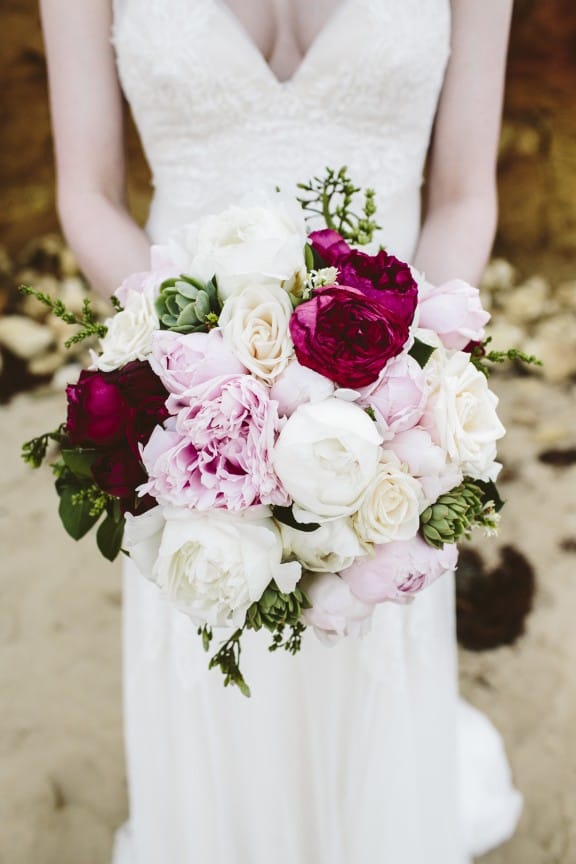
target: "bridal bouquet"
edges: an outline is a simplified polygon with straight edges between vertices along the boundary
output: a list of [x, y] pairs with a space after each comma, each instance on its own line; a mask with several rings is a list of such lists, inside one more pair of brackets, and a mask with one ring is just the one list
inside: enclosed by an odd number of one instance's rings
[[[486, 350], [484, 326], [490, 316], [483, 310], [477, 289], [457, 279], [437, 287], [381, 247], [374, 255], [358, 250], [377, 230], [373, 193], [366, 191], [361, 214], [354, 217], [351, 204], [358, 192], [343, 169], [301, 185], [300, 204], [280, 198], [226, 209], [178, 232], [167, 245], [152, 248], [151, 271], [130, 276], [115, 293], [115, 313], [103, 326], [92, 319], [88, 305], [75, 340], [93, 332], [101, 337], [92, 364], [67, 391], [67, 419], [59, 429], [25, 444], [24, 457], [36, 466], [43, 460], [50, 438], [61, 448], [54, 468], [63, 526], [77, 540], [98, 522], [97, 543], [109, 560], [122, 549], [175, 606], [193, 620], [208, 651], [216, 628], [231, 628], [209, 662], [248, 694], [240, 669], [241, 636], [246, 629], [269, 631], [272, 649], [300, 650], [303, 630], [311, 625], [325, 641], [365, 633], [376, 603], [408, 601], [457, 564], [457, 542], [476, 525], [493, 532], [501, 502], [496, 489], [496, 442], [504, 433], [485, 371], [489, 361], [503, 358]], [[320, 212], [325, 226], [307, 235], [305, 215]]]

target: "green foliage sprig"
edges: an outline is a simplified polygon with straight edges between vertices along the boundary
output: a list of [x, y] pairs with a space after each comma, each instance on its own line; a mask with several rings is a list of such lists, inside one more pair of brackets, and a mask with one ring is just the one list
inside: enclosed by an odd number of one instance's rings
[[65, 424], [61, 424], [56, 430], [44, 433], [26, 442], [22, 445], [21, 456], [24, 461], [33, 468], [39, 468], [45, 459], [50, 441], [60, 443], [63, 438]]
[[[302, 611], [311, 607], [309, 599], [301, 589], [295, 588], [293, 592], [286, 594], [279, 589], [273, 580], [267, 587], [259, 601], [253, 603], [248, 609], [244, 625], [236, 629], [221, 645], [209, 662], [209, 669], [219, 668], [224, 677], [224, 686], [236, 685], [244, 696], [250, 697], [250, 689], [240, 669], [242, 638], [245, 631], [267, 629], [272, 635], [272, 642], [269, 646], [269, 651], [284, 650], [294, 655], [301, 649], [302, 635], [306, 628], [302, 620]], [[206, 625], [198, 629], [198, 634], [202, 639], [204, 650], [209, 652], [213, 637], [213, 629]]]
[[356, 213], [353, 208], [355, 198], [362, 190], [354, 184], [348, 175], [348, 169], [344, 166], [337, 171], [327, 167], [325, 177], [314, 177], [306, 183], [297, 183], [297, 188], [304, 194], [297, 199], [304, 210], [308, 213], [322, 216], [327, 228], [337, 231], [345, 239], [354, 245], [365, 245], [371, 242], [374, 234], [380, 227], [373, 217], [376, 213], [375, 192], [372, 188], [364, 190], [364, 199], [360, 213]]
[[41, 303], [49, 308], [55, 316], [61, 319], [67, 324], [80, 327], [79, 331], [66, 340], [64, 347], [68, 348], [88, 338], [94, 337], [103, 338], [107, 332], [107, 326], [98, 320], [92, 308], [90, 299], [85, 297], [82, 307], [82, 311], [79, 316], [67, 309], [62, 300], [52, 298], [48, 295], [29, 286], [21, 285], [18, 290], [25, 296], [33, 296]]
[[488, 337], [481, 343], [473, 348], [470, 355], [471, 362], [488, 378], [493, 372], [492, 364], [500, 364], [510, 361], [517, 361], [527, 365], [542, 366], [542, 361], [533, 355], [529, 355], [515, 348], [502, 351], [487, 350], [487, 349], [493, 337]]

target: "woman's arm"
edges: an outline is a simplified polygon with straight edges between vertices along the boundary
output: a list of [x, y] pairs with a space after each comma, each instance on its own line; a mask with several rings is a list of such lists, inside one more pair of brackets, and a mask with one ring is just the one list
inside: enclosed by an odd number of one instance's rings
[[426, 212], [414, 263], [436, 285], [456, 276], [477, 284], [492, 246], [497, 219], [496, 165], [508, 37], [513, 0], [452, 0], [452, 51], [440, 100], [432, 146]]
[[113, 51], [110, 40], [112, 19], [111, 0], [41, 0], [41, 12], [48, 66], [57, 175], [57, 197], [59, 214], [64, 231], [82, 269], [94, 288], [108, 296], [130, 272], [149, 269], [149, 242], [144, 231], [136, 225], [126, 209], [121, 95], [117, 78]]

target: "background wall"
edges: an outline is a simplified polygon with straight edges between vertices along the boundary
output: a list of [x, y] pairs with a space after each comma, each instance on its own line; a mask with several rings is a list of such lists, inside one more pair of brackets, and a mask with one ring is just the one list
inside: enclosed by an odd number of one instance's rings
[[[508, 257], [525, 272], [538, 270], [552, 279], [567, 278], [576, 250], [576, 112], [573, 107], [576, 78], [576, 5], [573, 0], [516, 0], [512, 32], [500, 166], [501, 216], [496, 251]], [[33, 237], [57, 228], [53, 196], [53, 173], [44, 59], [36, 0], [3, 0], [0, 9], [0, 111], [2, 131], [0, 174], [0, 240], [14, 256]], [[148, 193], [148, 175], [133, 128], [128, 135], [131, 198], [138, 217], [144, 218]]]

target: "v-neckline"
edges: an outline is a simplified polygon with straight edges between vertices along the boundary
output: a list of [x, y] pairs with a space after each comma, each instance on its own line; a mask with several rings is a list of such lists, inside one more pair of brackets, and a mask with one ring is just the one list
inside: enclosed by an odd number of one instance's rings
[[351, 0], [342, 0], [329, 16], [310, 44], [292, 75], [284, 80], [280, 80], [251, 36], [235, 13], [224, 0], [212, 0], [213, 4], [230, 23], [246, 48], [256, 59], [274, 85], [281, 89], [286, 89], [297, 83], [323, 40], [328, 33], [339, 20], [346, 8], [351, 4]]

